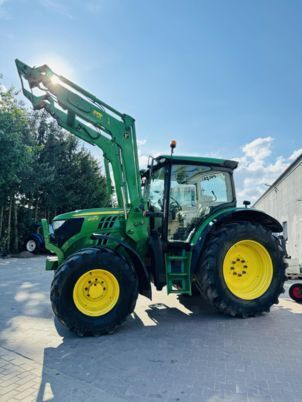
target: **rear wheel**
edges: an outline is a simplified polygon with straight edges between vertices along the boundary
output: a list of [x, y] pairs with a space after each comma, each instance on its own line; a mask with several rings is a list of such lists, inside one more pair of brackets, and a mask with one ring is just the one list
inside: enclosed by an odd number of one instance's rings
[[138, 294], [138, 282], [136, 274], [125, 258], [111, 250], [89, 248], [80, 251], [68, 257], [55, 273], [51, 288], [51, 299], [53, 311], [61, 323], [80, 336], [93, 335], [100, 335], [112, 332], [126, 320], [127, 316], [133, 312]]
[[298, 303], [302, 303], [302, 284], [300, 283], [296, 283], [292, 285], [289, 290], [289, 294], [292, 299]]
[[208, 301], [222, 312], [234, 316], [244, 317], [253, 316], [269, 310], [274, 303], [278, 303], [278, 296], [284, 291], [283, 286], [285, 279], [285, 271], [286, 265], [283, 260], [284, 253], [277, 239], [272, 235], [271, 231], [259, 224], [247, 222], [238, 222], [219, 227], [210, 235], [201, 259], [201, 264], [197, 273], [197, 278], [202, 292]]

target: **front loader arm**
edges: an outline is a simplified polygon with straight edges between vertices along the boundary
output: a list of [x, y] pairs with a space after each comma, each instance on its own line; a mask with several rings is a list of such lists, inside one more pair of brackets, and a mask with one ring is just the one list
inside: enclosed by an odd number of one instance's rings
[[[108, 178], [110, 163], [112, 168], [115, 184], [116, 193], [119, 206], [124, 208], [141, 205], [142, 199], [134, 118], [121, 113], [62, 76], [58, 76], [46, 65], [32, 68], [16, 59], [17, 68], [21, 79], [23, 92], [33, 105], [34, 109], [45, 109], [55, 118], [60, 126], [90, 144], [98, 146], [103, 152], [105, 160], [105, 169], [107, 177], [107, 184], [109, 188], [110, 177]], [[43, 93], [39, 96], [34, 94], [32, 90], [37, 88]], [[30, 90], [25, 89], [23, 79], [27, 80]]]

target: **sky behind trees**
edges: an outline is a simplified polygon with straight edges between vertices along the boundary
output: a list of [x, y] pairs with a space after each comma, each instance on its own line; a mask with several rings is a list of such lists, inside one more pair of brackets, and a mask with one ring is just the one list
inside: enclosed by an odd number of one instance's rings
[[155, 0], [151, 1], [129, 0], [86, 0], [0, 0], [0, 71], [4, 76], [3, 82], [5, 86], [21, 87], [14, 64], [15, 57], [29, 64], [47, 64], [58, 73], [66, 76], [119, 110], [133, 116], [136, 120], [141, 162], [145, 163], [148, 154], [166, 153], [171, 139], [178, 140], [177, 154], [206, 155], [239, 159], [240, 167], [236, 174], [239, 199], [255, 200], [298, 154], [302, 147], [301, 135], [302, 123], [302, 50], [301, 46], [302, 28], [302, 1], [271, 0], [189, 1]]

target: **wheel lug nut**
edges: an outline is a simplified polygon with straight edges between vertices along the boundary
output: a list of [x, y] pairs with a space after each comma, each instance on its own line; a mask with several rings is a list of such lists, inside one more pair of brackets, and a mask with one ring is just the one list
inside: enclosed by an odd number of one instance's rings
[[244, 265], [244, 268], [248, 268], [248, 266], [246, 265]]
[[237, 275], [237, 273], [235, 272], [233, 272], [233, 275]]
[[237, 261], [240, 261], [239, 257], [238, 259], [237, 257]]
[[234, 270], [234, 267], [233, 266], [229, 269]]
[[246, 271], [242, 271], [242, 274], [246, 274]]
[[241, 260], [242, 263], [245, 263], [245, 260]]

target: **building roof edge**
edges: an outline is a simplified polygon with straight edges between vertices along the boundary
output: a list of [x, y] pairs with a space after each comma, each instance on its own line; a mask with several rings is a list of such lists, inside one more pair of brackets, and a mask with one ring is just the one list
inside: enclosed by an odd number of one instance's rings
[[302, 152], [284, 171], [270, 186], [257, 200], [253, 205], [254, 206], [262, 199], [275, 187], [276, 187], [279, 182], [293, 169], [295, 165], [299, 166], [300, 161], [302, 164]]

